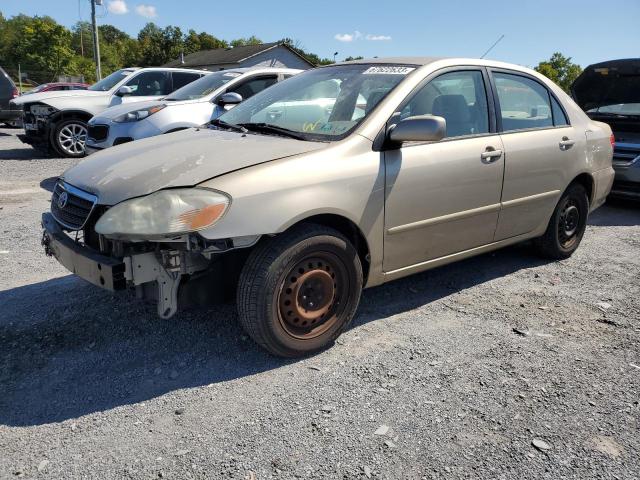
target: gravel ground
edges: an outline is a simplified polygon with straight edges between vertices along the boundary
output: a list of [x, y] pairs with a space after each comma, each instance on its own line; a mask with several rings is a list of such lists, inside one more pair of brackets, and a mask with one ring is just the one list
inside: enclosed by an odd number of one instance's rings
[[41, 252], [39, 216], [47, 208], [52, 179], [75, 161], [39, 158], [15, 138], [16, 131], [0, 128], [0, 478], [268, 478], [549, 478], [640, 478], [640, 207], [623, 203], [602, 207], [592, 217], [581, 247], [570, 260], [548, 263], [532, 255], [526, 245], [502, 250], [366, 291], [353, 327], [329, 351], [298, 361], [276, 359], [259, 350], [238, 328], [232, 306], [185, 311], [168, 322], [155, 317], [155, 308], [125, 296], [114, 296], [73, 277]]

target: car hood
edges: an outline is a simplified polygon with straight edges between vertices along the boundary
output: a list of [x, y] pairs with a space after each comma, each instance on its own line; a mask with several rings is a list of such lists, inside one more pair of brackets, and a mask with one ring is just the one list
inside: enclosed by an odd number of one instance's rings
[[640, 103], [640, 59], [625, 59], [608, 61], [588, 66], [573, 83], [571, 87], [571, 92], [574, 99], [581, 108], [586, 111], [609, 105]]
[[202, 99], [182, 101], [166, 101], [159, 99], [161, 100], [150, 100], [139, 102], [118, 105], [109, 108], [101, 112], [91, 119], [90, 123], [94, 124], [103, 121], [110, 121], [117, 117], [127, 113], [151, 107], [156, 105], [163, 104], [166, 108], [170, 108], [173, 106], [179, 106], [187, 104], [202, 103]]
[[325, 148], [329, 144], [318, 142], [309, 142], [275, 136], [257, 135], [207, 129], [191, 129], [131, 142], [93, 154], [65, 172], [62, 176], [67, 183], [96, 195], [100, 204], [113, 205], [130, 198], [146, 195], [165, 188], [194, 186], [207, 180], [233, 171], [266, 162]]
[[48, 100], [52, 100], [60, 98], [77, 97], [84, 98], [91, 97], [110, 96], [109, 92], [102, 91], [82, 90], [68, 90], [66, 91], [48, 91], [30, 94], [17, 97], [12, 101], [17, 105], [21, 105], [25, 103], [29, 103], [40, 102], [47, 103]]
[[122, 104], [107, 108], [107, 109], [101, 112], [91, 119], [90, 123], [96, 123], [96, 121], [100, 119], [105, 120], [112, 120], [117, 117], [127, 113], [162, 104], [170, 105], [169, 104], [160, 100], [148, 100], [146, 101]]

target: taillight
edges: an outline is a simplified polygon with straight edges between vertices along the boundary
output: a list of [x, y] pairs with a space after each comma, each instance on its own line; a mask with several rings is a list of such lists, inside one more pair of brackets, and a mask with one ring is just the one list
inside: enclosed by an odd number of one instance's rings
[[613, 149], [615, 146], [615, 137], [613, 133], [612, 133], [610, 137], [610, 142]]
[[17, 98], [19, 95], [18, 89], [15, 87], [14, 86], [12, 93], [12, 98]]

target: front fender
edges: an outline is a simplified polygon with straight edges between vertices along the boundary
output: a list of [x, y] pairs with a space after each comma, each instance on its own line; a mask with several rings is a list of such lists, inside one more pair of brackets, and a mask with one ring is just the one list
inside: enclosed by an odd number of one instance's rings
[[372, 151], [370, 140], [356, 136], [322, 150], [265, 163], [232, 172], [202, 183], [200, 186], [225, 192], [231, 196], [232, 202], [227, 212], [221, 220], [211, 228], [199, 233], [207, 239], [218, 239], [245, 236], [278, 234], [304, 219], [321, 214], [337, 215], [345, 218], [357, 225], [369, 244], [372, 272], [382, 265], [382, 246], [384, 219], [384, 161], [381, 153]]

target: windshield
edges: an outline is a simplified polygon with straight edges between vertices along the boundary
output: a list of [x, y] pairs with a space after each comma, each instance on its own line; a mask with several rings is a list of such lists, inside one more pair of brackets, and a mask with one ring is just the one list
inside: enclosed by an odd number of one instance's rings
[[165, 98], [165, 100], [175, 101], [192, 100], [206, 96], [212, 93], [228, 82], [242, 75], [240, 72], [226, 71], [222, 72], [217, 72], [205, 75], [205, 76], [177, 90]]
[[117, 71], [113, 73], [96, 83], [87, 88], [88, 90], [99, 91], [109, 91], [117, 84], [122, 80], [133, 72], [132, 70], [123, 69]]
[[376, 105], [416, 67], [399, 65], [380, 65], [352, 64], [319, 68], [302, 73], [262, 91], [221, 116], [218, 123], [244, 127], [250, 130], [278, 134], [276, 127], [283, 134], [289, 131], [296, 138], [308, 140], [334, 141], [345, 137], [360, 123], [366, 118]]

